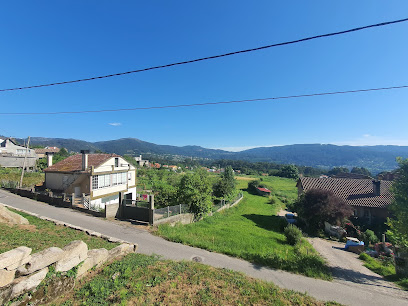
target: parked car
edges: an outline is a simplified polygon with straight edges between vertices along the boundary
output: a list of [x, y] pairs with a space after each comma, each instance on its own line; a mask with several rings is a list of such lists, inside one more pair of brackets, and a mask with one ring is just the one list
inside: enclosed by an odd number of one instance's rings
[[285, 218], [288, 223], [291, 224], [296, 224], [297, 222], [297, 221], [294, 214], [290, 213], [286, 213], [288, 214], [285, 214]]

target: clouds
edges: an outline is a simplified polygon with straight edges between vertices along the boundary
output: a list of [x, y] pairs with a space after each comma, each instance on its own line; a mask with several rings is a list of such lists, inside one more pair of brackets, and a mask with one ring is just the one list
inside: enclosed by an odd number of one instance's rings
[[121, 126], [122, 124], [123, 123], [119, 123], [115, 122], [116, 123], [108, 123], [109, 125], [117, 127], [117, 126]]

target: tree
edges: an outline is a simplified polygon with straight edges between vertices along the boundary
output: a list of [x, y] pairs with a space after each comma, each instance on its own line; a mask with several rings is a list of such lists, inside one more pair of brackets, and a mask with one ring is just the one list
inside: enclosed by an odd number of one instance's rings
[[214, 194], [216, 197], [223, 198], [229, 198], [234, 196], [235, 194], [236, 188], [236, 183], [233, 170], [231, 166], [226, 166], [225, 171], [221, 176], [220, 180], [215, 184], [214, 189]]
[[335, 167], [331, 169], [328, 173], [330, 175], [336, 175], [342, 173], [348, 173], [350, 172], [348, 168], [344, 167]]
[[324, 227], [324, 222], [326, 221], [330, 223], [339, 225], [344, 219], [352, 215], [353, 209], [340, 198], [334, 195], [331, 191], [316, 189], [312, 189], [303, 194], [299, 200], [294, 205], [295, 210], [298, 214], [306, 223], [310, 230], [315, 231]]
[[388, 224], [390, 227], [389, 231], [387, 232], [388, 236], [393, 243], [407, 250], [408, 250], [408, 180], [408, 159], [398, 158], [399, 168], [397, 171], [397, 179], [394, 183], [391, 189], [394, 199], [392, 203], [389, 207], [390, 213], [391, 211], [391, 216], [388, 220]]
[[360, 174], [365, 175], [370, 177], [372, 176], [369, 170], [363, 167], [353, 167], [351, 171], [351, 173], [358, 174]]
[[294, 165], [286, 165], [285, 167], [284, 165], [278, 173], [278, 176], [283, 177], [295, 179], [298, 179], [299, 177], [299, 173], [298, 168]]
[[207, 172], [200, 168], [194, 172], [185, 174], [181, 179], [178, 190], [178, 196], [180, 203], [184, 203], [189, 205], [189, 209], [194, 215], [197, 220], [210, 212], [213, 204], [212, 199], [212, 183]]

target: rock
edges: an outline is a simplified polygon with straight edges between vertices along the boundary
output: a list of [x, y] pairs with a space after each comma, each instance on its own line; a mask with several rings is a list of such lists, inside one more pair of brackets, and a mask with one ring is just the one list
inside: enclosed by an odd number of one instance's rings
[[93, 267], [95, 266], [99, 267], [100, 266], [105, 262], [107, 261], [109, 254], [109, 253], [106, 249], [102, 248], [101, 249], [97, 249], [89, 250], [88, 253], [88, 257], [79, 267], [77, 272], [77, 276], [78, 278], [82, 277], [85, 273]]
[[21, 266], [23, 266], [30, 261], [32, 257], [31, 256], [31, 255], [28, 256], [19, 261], [14, 264], [10, 265], [11, 266], [6, 267], [6, 270], [11, 271], [11, 270], [15, 270]]
[[7, 269], [4, 269], [0, 270], [0, 288], [8, 285], [14, 280], [15, 276], [15, 270], [11, 271], [5, 270]]
[[122, 244], [114, 248], [109, 251], [109, 258], [112, 259], [116, 257], [122, 256], [126, 255], [130, 253], [134, 253], [136, 251], [137, 247], [137, 245], [127, 244]]
[[100, 238], [102, 234], [99, 233], [91, 230], [87, 230], [86, 233], [91, 236], [98, 237]]
[[83, 261], [87, 258], [88, 247], [83, 241], [77, 240], [67, 245], [63, 248], [63, 254], [61, 258], [56, 265], [56, 272], [64, 272], [69, 270]]
[[27, 275], [44, 268], [60, 260], [64, 253], [60, 248], [56, 247], [51, 247], [40, 252], [33, 254], [30, 261], [28, 261], [25, 265], [18, 268], [17, 271], [19, 275]]
[[22, 247], [19, 247], [1, 254], [0, 255], [0, 269], [6, 268], [10, 268], [7, 270], [13, 270], [17, 268], [19, 266], [26, 263], [28, 261], [24, 261], [29, 257], [32, 250], [32, 249], [24, 246], [20, 246]]
[[29, 224], [29, 221], [25, 218], [20, 215], [8, 210], [4, 205], [0, 204], [0, 223], [17, 224]]
[[12, 291], [12, 286], [11, 285], [4, 287], [0, 288], [0, 305], [6, 305], [6, 301], [7, 303], [10, 299], [10, 298]]
[[119, 243], [123, 240], [119, 239], [113, 237], [109, 237], [108, 240], [110, 242], [115, 243]]
[[27, 277], [24, 277], [18, 280], [18, 282], [13, 286], [11, 296], [10, 298], [12, 299], [20, 295], [37, 287], [46, 276], [48, 272], [48, 266], [40, 271], [34, 274]]

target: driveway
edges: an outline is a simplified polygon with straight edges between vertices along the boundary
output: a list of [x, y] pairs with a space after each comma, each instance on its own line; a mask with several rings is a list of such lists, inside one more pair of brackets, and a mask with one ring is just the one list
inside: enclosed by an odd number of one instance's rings
[[324, 281], [282, 271], [259, 266], [240, 259], [234, 258], [221, 254], [206, 251], [201, 249], [167, 241], [151, 234], [147, 231], [124, 222], [114, 222], [94, 217], [69, 209], [56, 207], [12, 194], [0, 189], [0, 202], [13, 207], [18, 208], [50, 218], [99, 232], [103, 234], [134, 243], [139, 245], [138, 252], [149, 255], [154, 254], [161, 255], [164, 259], [179, 260], [195, 260], [214, 267], [235, 270], [255, 278], [275, 283], [278, 287], [304, 292], [320, 300], [327, 301], [335, 301], [348, 305], [408, 305], [408, 297], [401, 294], [396, 295], [380, 292], [373, 286], [359, 287], [352, 286], [348, 283]]
[[408, 294], [406, 291], [402, 290], [391, 282], [385, 281], [382, 276], [375, 273], [363, 266], [363, 261], [359, 260], [357, 254], [350, 252], [344, 250], [344, 243], [335, 242], [317, 238], [308, 238], [309, 241], [313, 246], [327, 261], [332, 270], [334, 282], [363, 289], [361, 290], [374, 290], [383, 294], [391, 296], [398, 296], [402, 298], [408, 298]]

